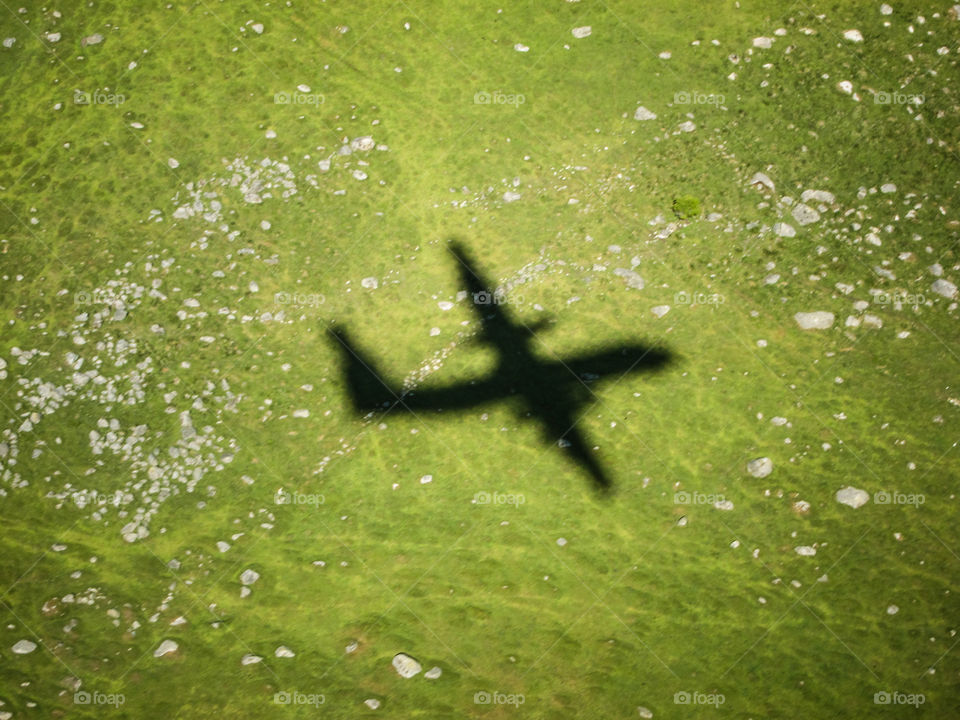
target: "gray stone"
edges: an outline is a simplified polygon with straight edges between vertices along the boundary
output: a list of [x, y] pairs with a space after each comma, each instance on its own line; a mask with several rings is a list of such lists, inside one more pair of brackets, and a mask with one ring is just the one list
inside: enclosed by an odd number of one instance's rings
[[11, 649], [13, 653], [22, 655], [32, 653], [37, 648], [37, 644], [29, 640], [23, 639], [14, 644]]
[[953, 299], [957, 297], [958, 291], [957, 286], [953, 283], [944, 279], [938, 279], [932, 283], [931, 288], [932, 291], [949, 299]]
[[417, 674], [421, 672], [422, 667], [420, 663], [410, 656], [403, 653], [399, 653], [392, 659], [392, 665], [401, 676], [408, 679], [413, 677]]
[[772, 460], [767, 457], [762, 457], [750, 461], [747, 466], [747, 470], [750, 475], [756, 478], [762, 478], [767, 476], [772, 472], [773, 466]]
[[837, 501], [855, 509], [860, 507], [869, 502], [869, 495], [866, 491], [851, 486], [847, 486], [837, 491], [836, 496]]
[[804, 204], [799, 203], [792, 209], [791, 213], [800, 226], [804, 226], [816, 222], [820, 219], [820, 213]]
[[814, 312], [797, 312], [794, 317], [800, 328], [805, 330], [812, 329], [828, 329], [834, 324], [834, 313], [823, 311], [816, 311]]

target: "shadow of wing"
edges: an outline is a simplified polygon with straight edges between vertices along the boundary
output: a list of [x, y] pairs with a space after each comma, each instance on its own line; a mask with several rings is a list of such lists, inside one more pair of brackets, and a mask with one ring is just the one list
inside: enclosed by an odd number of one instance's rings
[[545, 364], [547, 372], [555, 373], [562, 369], [575, 374], [579, 377], [594, 375], [599, 376], [616, 375], [621, 376], [629, 373], [645, 371], [656, 371], [662, 369], [675, 358], [669, 351], [641, 345], [628, 345], [586, 355], [577, 356]]

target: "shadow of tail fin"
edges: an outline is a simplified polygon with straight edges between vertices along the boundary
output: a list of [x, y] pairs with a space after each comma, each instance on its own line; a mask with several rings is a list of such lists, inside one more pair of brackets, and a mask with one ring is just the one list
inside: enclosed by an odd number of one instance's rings
[[349, 398], [354, 409], [359, 412], [366, 412], [387, 407], [397, 401], [402, 392], [392, 390], [387, 384], [384, 374], [375, 365], [374, 361], [351, 342], [346, 332], [341, 328], [331, 328], [330, 332], [335, 338], [333, 343], [340, 352]]

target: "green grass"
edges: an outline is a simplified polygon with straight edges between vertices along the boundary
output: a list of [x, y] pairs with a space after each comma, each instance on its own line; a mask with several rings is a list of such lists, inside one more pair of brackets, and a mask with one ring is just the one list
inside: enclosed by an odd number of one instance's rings
[[[0, 36], [17, 42], [0, 50], [0, 353], [8, 373], [0, 382], [0, 615], [0, 712], [16, 717], [175, 717], [634, 718], [644, 706], [657, 718], [952, 717], [960, 710], [954, 592], [960, 572], [956, 495], [960, 347], [956, 303], [931, 291], [933, 263], [957, 283], [960, 23], [937, 5], [833, 2], [783, 7], [763, 2], [581, 3], [433, 6], [392, 3], [97, 3], [0, 9]], [[508, 292], [507, 312], [527, 324], [549, 320], [534, 344], [542, 358], [565, 357], [607, 343], [640, 341], [667, 347], [679, 358], [663, 372], [597, 382], [578, 423], [615, 479], [613, 495], [604, 498], [513, 401], [468, 412], [353, 414], [329, 326], [343, 325], [397, 382], [437, 359], [424, 388], [479, 376], [495, 363], [466, 300], [441, 310], [462, 289], [446, 241], [458, 237]], [[268, 159], [289, 164], [298, 192], [246, 203], [224, 162]], [[39, 386], [76, 388], [76, 371], [111, 377], [122, 398], [79, 394], [43, 414]], [[143, 425], [142, 453], [92, 453], [89, 432], [115, 418], [123, 438]], [[843, 486], [924, 496], [923, 504], [839, 505], [834, 494]], [[801, 227], [782, 200], [811, 188], [835, 193], [816, 223]], [[201, 180], [221, 204], [218, 221], [173, 216]], [[121, 488], [134, 497], [97, 517], [71, 500], [78, 489], [110, 496]], [[438, 680], [402, 679], [390, 665], [400, 651], [444, 672]], [[837, 316], [830, 330], [801, 331], [793, 314], [821, 309]], [[147, 537], [126, 543], [122, 528], [156, 499]], [[182, 457], [180, 414], [212, 443]], [[86, 692], [124, 695], [121, 708], [75, 703], [75, 680]], [[872, 301], [870, 290], [925, 296], [916, 310]], [[74, 104], [74, 90], [123, 94], [119, 106]], [[922, 707], [877, 707], [877, 692], [923, 695]], [[390, 148], [334, 155], [344, 142], [367, 134]], [[314, 106], [274, 103], [302, 83], [323, 100]], [[676, 502], [679, 491], [724, 497], [734, 509]], [[875, 103], [874, 92], [923, 94], [921, 106]], [[119, 280], [129, 304], [119, 320], [102, 298]], [[321, 505], [275, 504], [279, 488], [323, 498]], [[324, 696], [322, 708], [273, 702], [283, 692]], [[146, 463], [159, 462], [174, 494], [160, 499]], [[479, 492], [522, 495], [522, 505], [473, 503]], [[521, 706], [476, 703], [478, 691], [524, 697]], [[676, 703], [681, 692], [724, 696], [722, 706]], [[678, 221], [673, 200], [694, 196], [703, 212]], [[646, 287], [632, 290], [612, 271], [635, 264]], [[773, 474], [758, 480], [745, 467], [754, 457], [772, 458]], [[847, 316], [877, 315], [883, 327], [844, 327]], [[777, 184], [773, 195], [747, 185], [758, 170]], [[242, 598], [240, 573], [252, 567], [261, 577]], [[475, 103], [475, 95], [498, 92], [524, 101]], [[199, 462], [209, 469], [189, 485], [170, 474], [193, 472]], [[164, 638], [179, 643], [175, 654], [152, 656]], [[116, 366], [118, 340], [134, 344], [124, 364]], [[39, 644], [30, 655], [11, 652], [22, 638]], [[80, 39], [97, 31], [106, 41], [82, 49]], [[774, 222], [791, 223], [795, 237], [776, 236]], [[776, 38], [770, 50], [751, 47], [757, 36]], [[66, 603], [94, 587], [93, 604]], [[862, 31], [863, 44], [842, 39], [848, 28]], [[576, 40], [569, 30], [588, 24], [593, 34]], [[658, 118], [633, 120], [638, 104]], [[860, 101], [836, 89], [847, 79]]]

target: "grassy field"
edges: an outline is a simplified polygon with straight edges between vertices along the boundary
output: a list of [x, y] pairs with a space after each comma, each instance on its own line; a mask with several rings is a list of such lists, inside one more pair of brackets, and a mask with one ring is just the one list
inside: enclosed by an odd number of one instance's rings
[[[384, 717], [389, 718], [831, 718], [960, 717], [959, 505], [960, 337], [956, 283], [960, 283], [960, 6], [926, 2], [629, 2], [622, 0], [458, 4], [391, 2], [70, 2], [57, 7], [25, 1], [0, 7], [0, 383], [0, 718]], [[661, 372], [591, 381], [577, 423], [614, 481], [603, 495], [514, 399], [464, 412], [353, 412], [333, 327], [345, 327], [395, 383], [424, 390], [478, 377], [496, 366], [447, 244], [457, 238], [504, 293], [508, 316], [535, 329], [535, 352], [558, 360], [614, 343], [648, 343], [677, 358]], [[422, 671], [406, 679], [390, 664], [400, 652], [417, 659]], [[678, 218], [674, 199], [696, 197], [700, 213]], [[847, 486], [863, 491], [859, 508], [837, 500]], [[803, 329], [804, 313], [819, 313], [824, 329]]]

